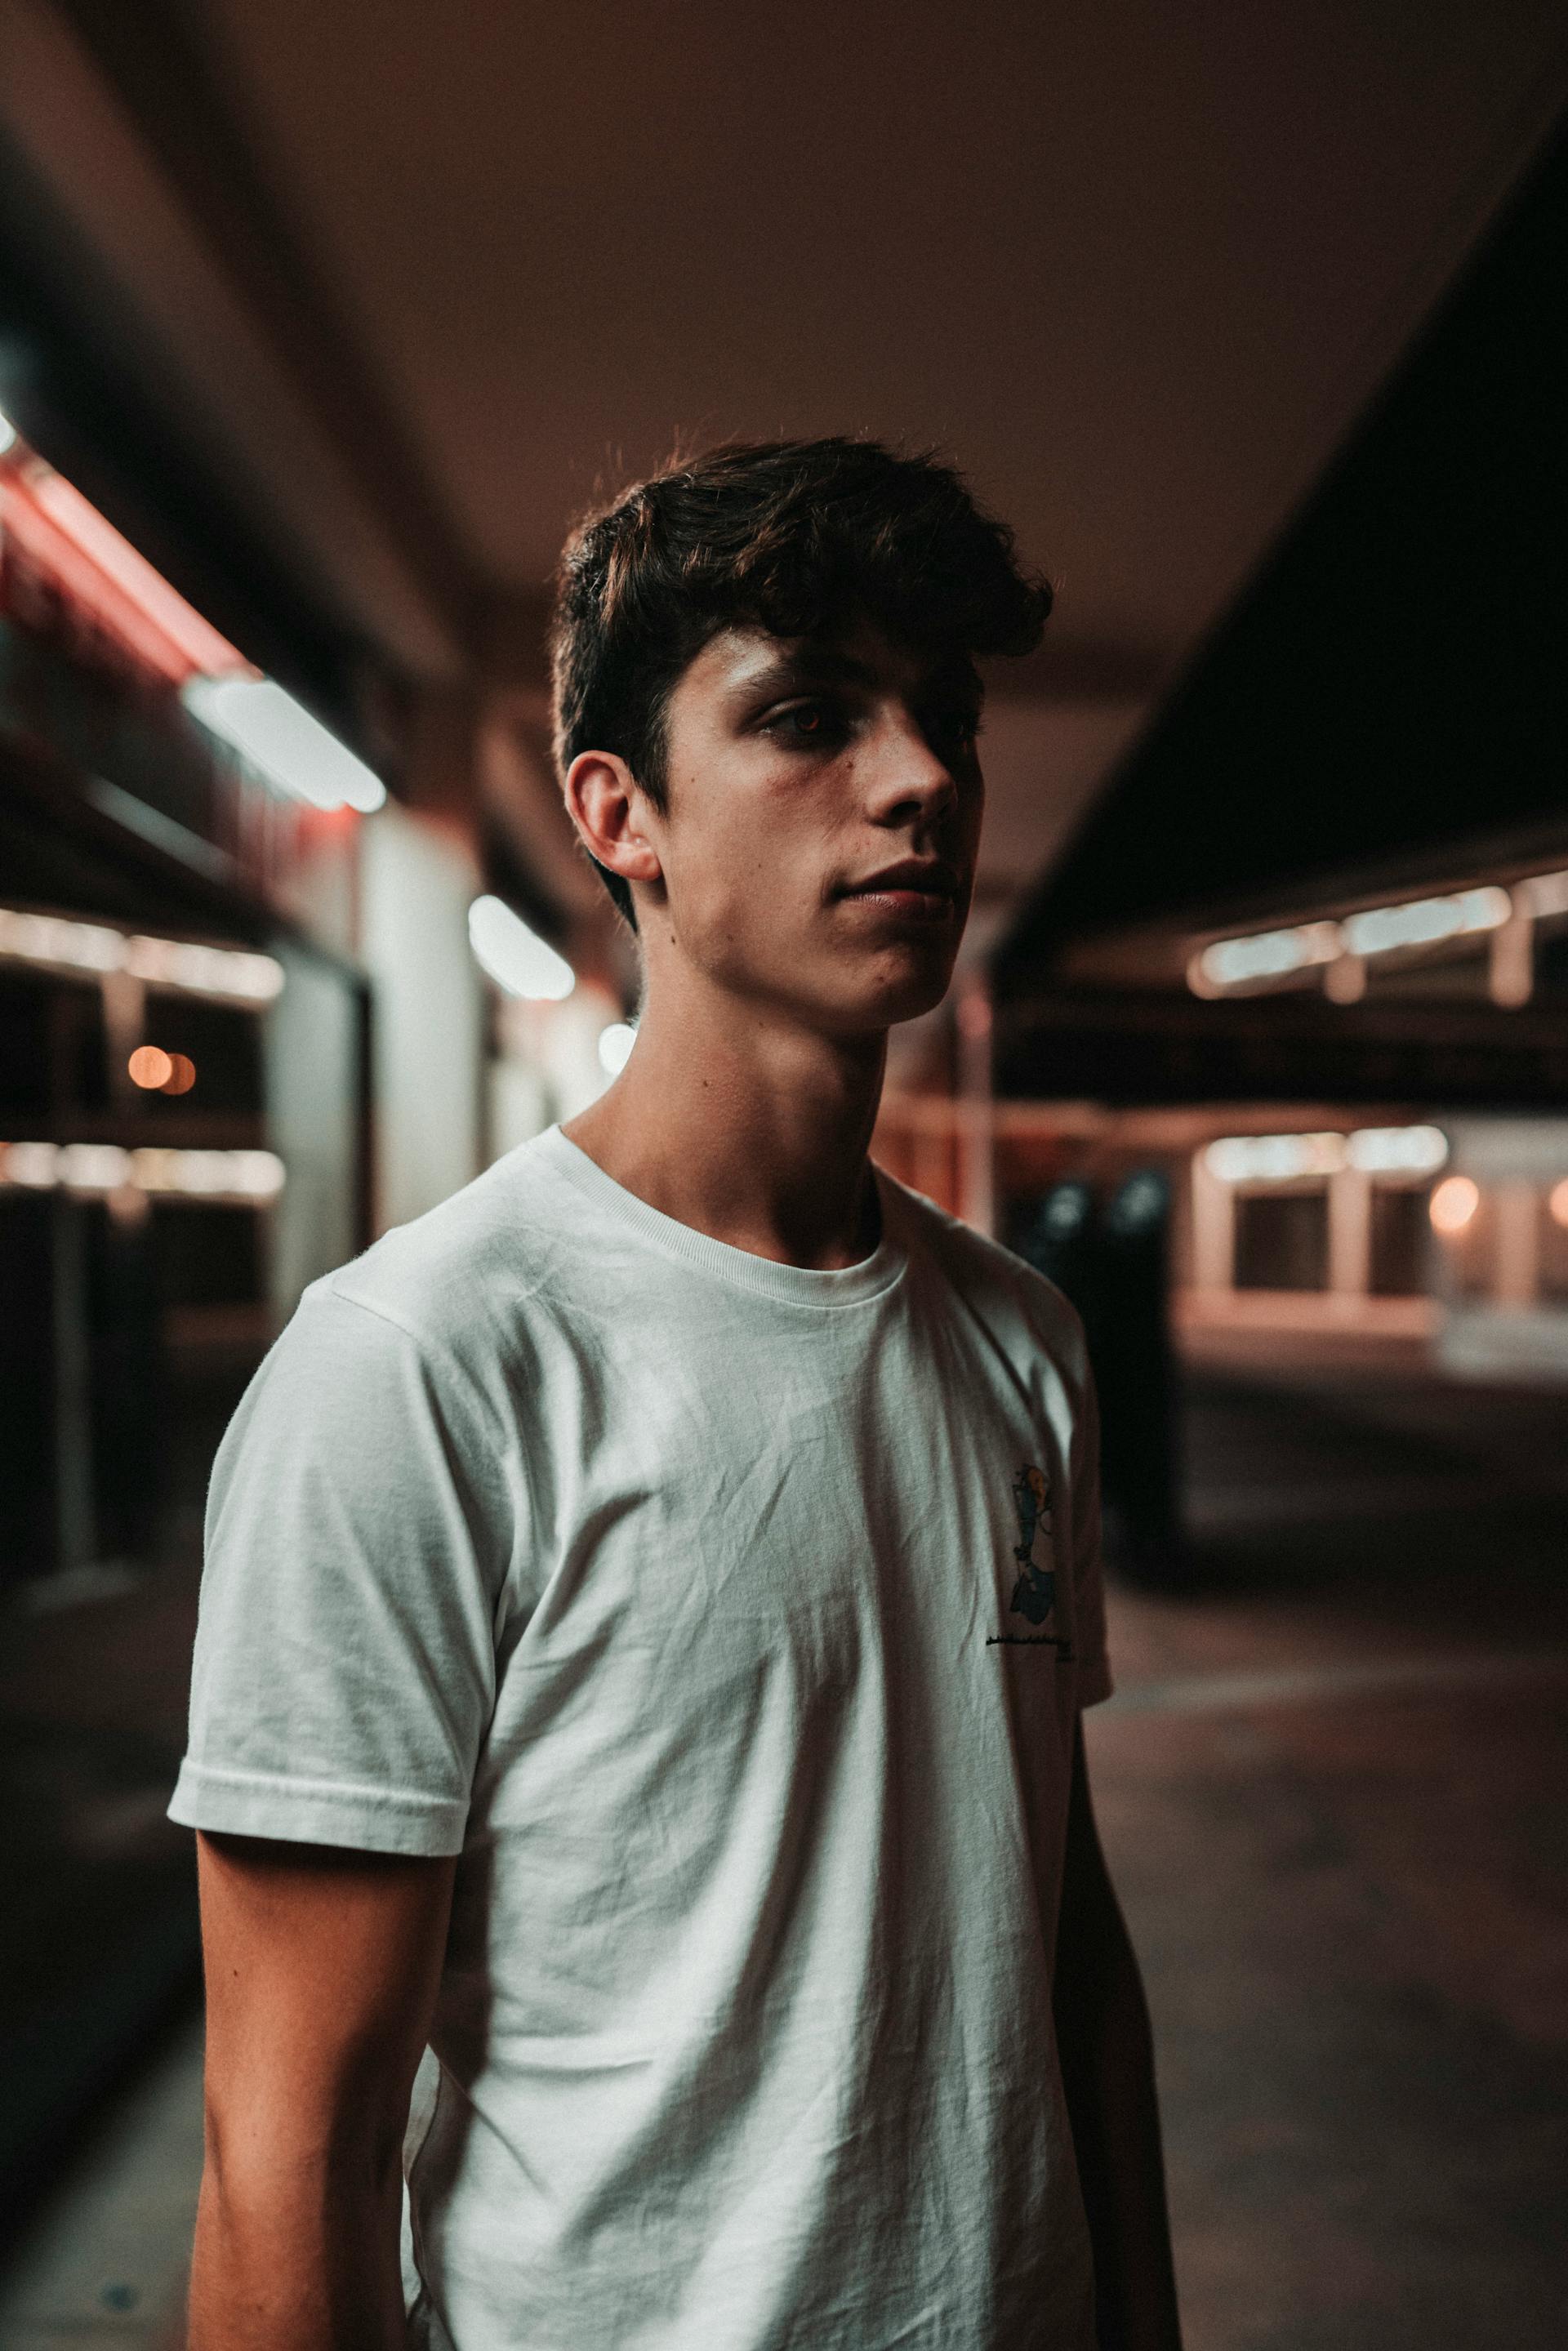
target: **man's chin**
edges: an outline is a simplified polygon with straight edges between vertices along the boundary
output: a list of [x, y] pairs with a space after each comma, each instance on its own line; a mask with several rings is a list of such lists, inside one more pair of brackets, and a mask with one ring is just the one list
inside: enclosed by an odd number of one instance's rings
[[941, 967], [892, 977], [865, 993], [859, 1026], [883, 1029], [916, 1019], [935, 1009], [946, 996], [952, 980], [952, 962], [946, 960]]

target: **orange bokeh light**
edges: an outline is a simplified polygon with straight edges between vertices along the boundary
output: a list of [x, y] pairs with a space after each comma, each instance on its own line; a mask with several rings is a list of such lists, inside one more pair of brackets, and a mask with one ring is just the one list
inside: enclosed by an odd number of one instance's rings
[[1548, 1207], [1550, 1215], [1559, 1226], [1568, 1228], [1568, 1176], [1556, 1183], [1549, 1196]]
[[133, 1083], [145, 1090], [158, 1090], [165, 1086], [174, 1073], [174, 1061], [169, 1054], [155, 1046], [144, 1045], [135, 1050], [130, 1057], [128, 1070]]
[[1428, 1204], [1431, 1224], [1438, 1233], [1447, 1236], [1458, 1235], [1470, 1223], [1479, 1205], [1479, 1189], [1471, 1178], [1456, 1175], [1448, 1178], [1437, 1186]]
[[178, 1096], [189, 1092], [195, 1082], [196, 1071], [193, 1061], [184, 1054], [168, 1052], [155, 1046], [144, 1045], [135, 1050], [129, 1059], [128, 1071], [134, 1084], [142, 1089]]

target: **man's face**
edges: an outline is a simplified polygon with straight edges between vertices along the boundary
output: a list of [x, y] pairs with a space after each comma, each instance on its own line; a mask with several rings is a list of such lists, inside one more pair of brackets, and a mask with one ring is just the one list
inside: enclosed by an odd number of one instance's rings
[[967, 659], [920, 657], [865, 625], [832, 641], [783, 641], [754, 628], [729, 629], [709, 642], [680, 677], [667, 705], [667, 808], [647, 811], [646, 832], [661, 861], [663, 888], [639, 912], [653, 964], [669, 950], [735, 996], [793, 1014], [823, 1034], [862, 1035], [928, 1010], [946, 992], [969, 906], [984, 801], [976, 746], [981, 688]]

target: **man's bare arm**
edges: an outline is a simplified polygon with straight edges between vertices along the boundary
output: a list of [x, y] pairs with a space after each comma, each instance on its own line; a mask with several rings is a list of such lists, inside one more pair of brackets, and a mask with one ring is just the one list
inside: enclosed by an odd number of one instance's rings
[[455, 1862], [377, 1855], [258, 1840], [202, 1835], [198, 1841], [207, 2000], [206, 2139], [191, 2286], [189, 2351], [391, 2351], [405, 2340], [399, 2257], [401, 2146], [413, 2082], [434, 2010], [450, 1908]]
[[1139, 1970], [1103, 1855], [1091, 1804], [1081, 1722], [1076, 1736], [1054, 1988], [1054, 2006], [1060, 2056], [1094, 2259], [1100, 2351], [1180, 2351], [1180, 2330], [1171, 2252], [1149, 2017]]

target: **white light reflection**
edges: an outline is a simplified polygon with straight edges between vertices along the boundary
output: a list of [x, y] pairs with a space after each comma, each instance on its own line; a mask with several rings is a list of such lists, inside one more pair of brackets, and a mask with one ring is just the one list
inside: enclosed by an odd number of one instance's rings
[[501, 899], [486, 894], [474, 901], [468, 912], [468, 934], [473, 953], [484, 970], [507, 995], [529, 1000], [561, 1001], [572, 994], [577, 979], [570, 965], [540, 937]]
[[636, 1040], [636, 1029], [625, 1021], [609, 1024], [601, 1033], [598, 1041], [598, 1056], [601, 1068], [612, 1078], [619, 1075], [627, 1064]]
[[182, 701], [196, 718], [260, 771], [281, 792], [326, 811], [347, 807], [367, 815], [382, 807], [387, 795], [379, 777], [274, 680], [242, 676], [194, 676], [182, 689]]

